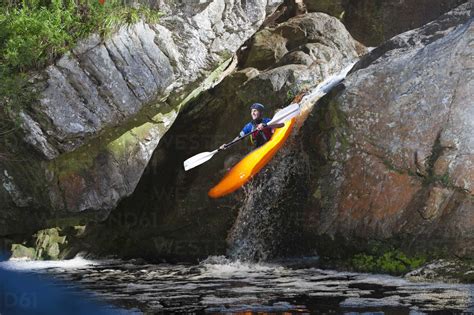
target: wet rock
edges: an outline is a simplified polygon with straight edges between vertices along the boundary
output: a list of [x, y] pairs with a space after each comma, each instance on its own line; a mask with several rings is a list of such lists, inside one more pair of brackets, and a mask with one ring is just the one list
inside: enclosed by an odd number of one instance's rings
[[35, 259], [36, 255], [35, 249], [33, 248], [27, 247], [23, 245], [19, 244], [13, 244], [12, 247], [12, 253], [11, 258], [20, 258]]
[[438, 281], [460, 283], [474, 283], [474, 267], [473, 262], [457, 260], [437, 260], [413, 271], [405, 275], [408, 280], [420, 282], [421, 281]]
[[[159, 8], [166, 13], [157, 25], [149, 25], [143, 22], [121, 28], [109, 38], [102, 40], [95, 34], [79, 43], [73, 50], [30, 80], [38, 101], [18, 115], [22, 131], [4, 141], [7, 150], [14, 157], [0, 162], [3, 184], [0, 188], [2, 211], [0, 215], [0, 235], [20, 233], [21, 229], [30, 231], [54, 224], [52, 219], [67, 218], [104, 219], [120, 200], [133, 192], [158, 143], [176, 119], [180, 106], [187, 102], [186, 98], [208, 88], [220, 79], [221, 66], [260, 27], [266, 16], [274, 11], [281, 1], [254, 1], [238, 2], [227, 0], [176, 3], [172, 1], [160, 1]], [[14, 231], [10, 228], [13, 223], [24, 222]]]
[[313, 63], [327, 64], [331, 61], [335, 63], [340, 62], [337, 55], [350, 56], [354, 56], [354, 52], [355, 42], [347, 32], [343, 24], [338, 20], [334, 18], [329, 18], [326, 14], [320, 13], [311, 13], [297, 16], [273, 28], [267, 28], [257, 33], [254, 37], [246, 59], [243, 63], [244, 67], [253, 67], [261, 70], [292, 62], [290, 57], [285, 62], [279, 63], [280, 60], [289, 53], [306, 53]]
[[416, 252], [435, 251], [450, 255], [473, 257], [474, 239], [473, 169], [472, 164], [474, 148], [473, 143], [474, 115], [470, 101], [473, 97], [472, 73], [469, 69], [473, 28], [469, 4], [465, 4], [427, 25], [395, 37], [373, 51], [356, 65], [344, 83], [323, 100], [305, 123], [303, 141], [311, 162], [311, 197], [302, 220], [309, 235], [341, 236], [348, 239], [393, 241], [407, 250]]
[[[238, 69], [211, 90], [201, 95], [187, 106], [158, 147], [133, 195], [122, 202], [107, 221], [87, 228], [85, 243], [92, 253], [116, 253], [125, 257], [146, 257], [152, 259], [201, 259], [210, 254], [225, 254], [227, 247], [225, 239], [233, 224], [236, 216], [245, 201], [245, 191], [241, 191], [219, 200], [211, 200], [207, 195], [208, 190], [219, 181], [228, 169], [252, 149], [247, 142], [237, 145], [197, 168], [184, 172], [181, 162], [197, 153], [219, 147], [223, 143], [232, 140], [249, 120], [249, 106], [254, 102], [264, 103], [266, 110], [265, 115], [271, 117], [276, 109], [287, 105], [300, 91], [318, 84], [330, 75], [338, 72], [357, 57], [354, 41], [336, 19], [325, 14], [312, 14], [295, 17], [280, 27], [287, 32], [288, 42], [292, 42], [292, 53], [299, 52], [307, 56], [309, 65], [293, 64], [283, 56], [279, 63], [266, 70], [251, 68]], [[290, 34], [299, 27], [314, 35], [293, 40]], [[288, 186], [275, 180], [281, 186], [276, 194], [262, 205], [277, 199], [278, 193], [285, 194]], [[322, 33], [329, 25], [342, 34]], [[273, 32], [274, 28], [267, 28], [258, 33], [266, 35]], [[278, 246], [281, 239], [276, 237], [274, 245]], [[263, 217], [258, 222], [269, 225]], [[274, 234], [266, 232], [268, 239]], [[284, 217], [278, 214], [279, 221]], [[268, 207], [268, 213], [274, 208]]]
[[421, 26], [436, 19], [443, 14], [468, 1], [465, 0], [421, 0], [423, 1], [391, 0], [374, 1], [366, 0], [337, 0], [333, 1], [309, 0], [304, 1], [309, 12], [323, 12], [340, 18], [354, 38], [366, 45], [375, 47], [394, 36], [401, 33]]

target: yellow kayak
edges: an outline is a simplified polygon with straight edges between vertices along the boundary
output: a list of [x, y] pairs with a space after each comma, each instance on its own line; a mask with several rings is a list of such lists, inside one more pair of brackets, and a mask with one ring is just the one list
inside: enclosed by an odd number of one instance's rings
[[246, 183], [266, 165], [273, 157], [285, 142], [292, 131], [295, 122], [294, 118], [286, 122], [284, 127], [276, 129], [273, 135], [269, 141], [259, 148], [251, 152], [232, 168], [216, 186], [209, 190], [208, 195], [212, 198], [218, 198], [229, 194], [238, 189]]

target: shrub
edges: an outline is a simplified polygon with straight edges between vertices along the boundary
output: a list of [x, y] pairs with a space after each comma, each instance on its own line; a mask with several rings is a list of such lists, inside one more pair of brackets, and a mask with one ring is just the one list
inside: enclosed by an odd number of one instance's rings
[[116, 0], [107, 0], [103, 6], [98, 1], [62, 0], [53, 0], [47, 1], [31, 0], [11, 5], [2, 5], [0, 16], [0, 64], [7, 68], [9, 72], [24, 71], [33, 68], [43, 67], [68, 50], [80, 39], [95, 31], [105, 36], [120, 25], [137, 23], [142, 18], [153, 23], [159, 19], [159, 12], [146, 7], [132, 7]]
[[356, 270], [366, 272], [379, 272], [400, 275], [412, 270], [418, 268], [426, 262], [426, 257], [410, 257], [398, 250], [391, 250], [379, 255], [357, 254], [352, 258], [352, 264]]
[[160, 15], [159, 11], [143, 6], [132, 6], [118, 0], [108, 0], [102, 5], [96, 0], [3, 0], [0, 4], [0, 115], [1, 124], [0, 130], [10, 130], [11, 124], [7, 123], [8, 127], [4, 127], [6, 121], [15, 122], [14, 113], [31, 104], [34, 99], [28, 81], [30, 71], [43, 68], [74, 46], [78, 40], [87, 36], [93, 32], [98, 32], [103, 38], [120, 26], [133, 24], [143, 19], [150, 23], [156, 23]]

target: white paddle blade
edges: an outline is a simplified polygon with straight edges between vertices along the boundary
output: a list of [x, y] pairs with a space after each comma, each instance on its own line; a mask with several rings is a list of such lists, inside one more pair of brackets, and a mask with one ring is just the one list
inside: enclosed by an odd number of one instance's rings
[[189, 158], [183, 163], [185, 171], [187, 171], [206, 162], [212, 158], [218, 151], [219, 150], [215, 150], [211, 152], [204, 152], [196, 155], [190, 158]]
[[300, 108], [298, 104], [292, 104], [288, 106], [277, 112], [274, 116], [271, 121], [267, 123], [267, 125], [278, 124], [283, 123], [298, 115], [300, 112]]

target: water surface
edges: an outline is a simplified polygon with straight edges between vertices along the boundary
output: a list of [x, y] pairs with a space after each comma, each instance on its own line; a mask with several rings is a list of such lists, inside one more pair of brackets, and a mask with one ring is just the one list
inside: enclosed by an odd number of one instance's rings
[[65, 280], [55, 285], [68, 289], [77, 285], [91, 293], [99, 300], [130, 311], [139, 313], [176, 312], [223, 313], [240, 312], [263, 313], [362, 314], [417, 314], [432, 313], [443, 314], [467, 312], [474, 312], [474, 285], [445, 284], [441, 283], [413, 283], [397, 277], [332, 271], [313, 268], [295, 269], [276, 264], [254, 264], [231, 261], [223, 257], [211, 257], [197, 265], [177, 264], [148, 264], [130, 261], [113, 260], [103, 261], [92, 261], [79, 258], [70, 261], [54, 262], [36, 262], [14, 261], [0, 263], [0, 267], [38, 274], [43, 277], [50, 275], [57, 279]]

